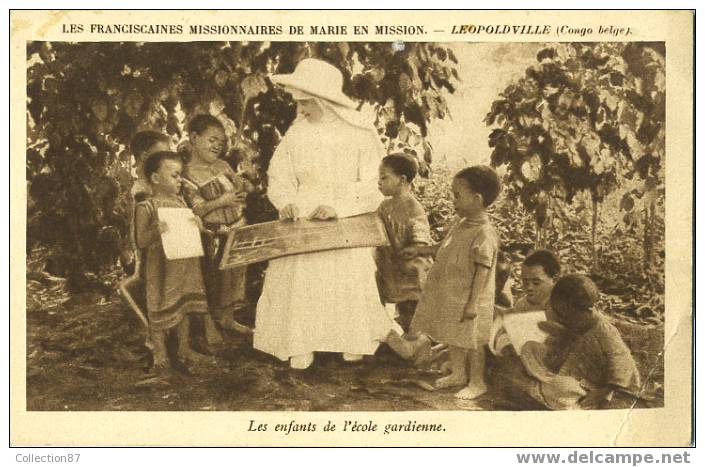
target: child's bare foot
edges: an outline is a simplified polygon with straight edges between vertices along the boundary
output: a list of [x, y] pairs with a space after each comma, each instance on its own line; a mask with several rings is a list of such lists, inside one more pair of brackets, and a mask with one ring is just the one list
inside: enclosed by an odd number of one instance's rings
[[347, 353], [343, 353], [342, 355], [345, 362], [352, 363], [359, 362], [363, 360], [363, 355]]
[[220, 324], [223, 329], [225, 329], [243, 334], [253, 334], [253, 329], [237, 321], [232, 314], [232, 312], [226, 312], [220, 320]]
[[415, 355], [414, 360], [414, 365], [418, 368], [422, 368], [427, 367], [435, 362], [447, 354], [448, 350], [446, 344], [437, 344], [434, 347], [428, 338], [424, 336], [427, 342]]
[[436, 389], [442, 389], [460, 386], [465, 385], [467, 382], [466, 374], [463, 372], [452, 372], [448, 375], [443, 377], [436, 380], [435, 385]]
[[304, 370], [308, 368], [312, 364], [314, 360], [314, 353], [308, 353], [304, 354], [290, 357], [290, 368], [298, 370]]
[[148, 346], [152, 352], [153, 360], [153, 366], [156, 370], [168, 368], [170, 366], [165, 343], [165, 335], [161, 332], [152, 332], [148, 339]]
[[204, 321], [205, 335], [207, 344], [210, 346], [217, 346], [223, 343], [223, 338], [221, 334], [217, 329], [211, 317], [207, 316]]
[[165, 354], [162, 356], [154, 355], [154, 360], [153, 367], [155, 370], [159, 370], [167, 368], [169, 368], [170, 364], [168, 359]]
[[451, 361], [447, 360], [440, 365], [439, 370], [440, 374], [444, 375], [448, 375], [452, 373], [452, 366]]
[[191, 349], [179, 349], [178, 354], [177, 354], [180, 361], [181, 361], [187, 366], [191, 366], [191, 365], [199, 367], [205, 366], [209, 366], [213, 365], [217, 363], [216, 359], [199, 353]]
[[459, 399], [468, 400], [476, 399], [487, 392], [487, 386], [483, 383], [478, 384], [474, 383], [475, 384], [470, 384], [455, 394], [455, 397]]

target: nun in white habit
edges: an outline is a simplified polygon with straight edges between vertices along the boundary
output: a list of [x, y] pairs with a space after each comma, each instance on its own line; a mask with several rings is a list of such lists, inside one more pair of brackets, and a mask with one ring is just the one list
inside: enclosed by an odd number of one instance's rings
[[[272, 81], [292, 94], [297, 103], [297, 117], [276, 148], [268, 170], [268, 197], [284, 219], [312, 218], [322, 220], [346, 217], [376, 211], [382, 198], [377, 188], [378, 167], [385, 153], [374, 127], [355, 108], [355, 103], [342, 93], [343, 78], [339, 70], [326, 62], [314, 58], [300, 61], [293, 74], [272, 76]], [[263, 291], [257, 306], [254, 347], [284, 361], [289, 359], [292, 368], [303, 369], [311, 365], [316, 351], [341, 352], [346, 361], [355, 361], [375, 353], [380, 342], [386, 342], [402, 356], [410, 358], [427, 342], [423, 338], [414, 343], [398, 338], [402, 331], [385, 311], [376, 288], [374, 248], [353, 248], [294, 255], [270, 261], [265, 277]]]

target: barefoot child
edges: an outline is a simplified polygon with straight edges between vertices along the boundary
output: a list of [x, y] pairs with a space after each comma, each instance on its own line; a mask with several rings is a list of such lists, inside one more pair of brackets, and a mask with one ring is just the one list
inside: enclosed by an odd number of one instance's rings
[[402, 258], [401, 252], [404, 248], [412, 246], [427, 246], [432, 243], [429, 223], [423, 208], [412, 192], [411, 184], [417, 173], [416, 161], [402, 154], [395, 154], [384, 157], [380, 166], [378, 185], [380, 192], [387, 197], [378, 208], [378, 212], [384, 223], [391, 246], [377, 248], [378, 282], [380, 296], [385, 304], [396, 304], [398, 319], [403, 329], [407, 331], [432, 262], [429, 256], [421, 256], [408, 260]]
[[135, 211], [135, 238], [137, 247], [144, 252], [147, 309], [149, 318], [150, 340], [153, 347], [155, 368], [164, 368], [169, 364], [165, 345], [166, 333], [176, 327], [178, 331], [178, 356], [185, 363], [199, 365], [211, 362], [211, 359], [194, 351], [189, 344], [189, 313], [206, 315], [208, 311], [199, 258], [192, 258], [173, 260], [166, 259], [161, 241], [161, 235], [167, 227], [158, 218], [158, 208], [187, 208], [185, 202], [180, 198], [182, 162], [178, 154], [166, 151], [160, 151], [150, 155], [144, 163], [144, 176], [149, 182], [151, 197], [137, 204]]
[[529, 341], [522, 350], [522, 358], [526, 371], [513, 377], [515, 389], [527, 394], [542, 405], [552, 409], [580, 408], [587, 409], [601, 408], [607, 405], [616, 393], [628, 396], [627, 406], [631, 404], [640, 387], [640, 377], [633, 357], [618, 331], [594, 306], [600, 296], [597, 287], [587, 276], [576, 274], [570, 274], [559, 279], [551, 291], [550, 304], [557, 321], [545, 323], [544, 329], [552, 334], [543, 345]]
[[[495, 292], [494, 281], [499, 242], [498, 235], [490, 223], [485, 209], [497, 198], [501, 188], [499, 179], [494, 170], [486, 166], [474, 166], [461, 170], [455, 177], [452, 184], [455, 210], [458, 216], [452, 223], [445, 238], [437, 248], [436, 257], [411, 326], [412, 332], [427, 334], [431, 339], [449, 345], [450, 374], [436, 381], [436, 387], [441, 388], [468, 385], [455, 395], [463, 399], [474, 399], [486, 392], [485, 375], [485, 347], [489, 339], [493, 313]], [[408, 257], [433, 251], [434, 247], [413, 247], [406, 250]]]
[[[197, 215], [201, 217], [206, 227], [213, 232], [222, 232], [217, 238], [204, 236], [206, 284], [210, 303], [215, 317], [223, 328], [245, 333], [251, 332], [249, 328], [236, 321], [234, 314], [245, 309], [245, 268], [238, 268], [219, 270], [218, 266], [224, 253], [226, 237], [224, 229], [237, 225], [243, 225], [245, 221], [243, 214], [247, 192], [251, 190], [249, 183], [237, 175], [227, 163], [220, 158], [225, 152], [227, 144], [224, 128], [218, 119], [210, 115], [201, 114], [193, 118], [189, 125], [189, 137], [191, 145], [190, 159], [185, 168], [184, 176], [187, 181], [184, 191], [189, 204]], [[209, 344], [217, 344], [221, 339], [217, 334], [212, 332], [207, 336]]]

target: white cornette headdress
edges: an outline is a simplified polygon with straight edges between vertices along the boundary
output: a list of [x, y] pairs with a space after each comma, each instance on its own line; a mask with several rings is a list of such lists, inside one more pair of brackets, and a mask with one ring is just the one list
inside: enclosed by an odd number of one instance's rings
[[271, 81], [292, 94], [295, 100], [302, 100], [306, 98], [314, 98], [346, 122], [354, 126], [368, 130], [376, 131], [372, 123], [373, 117], [356, 110], [358, 105], [342, 92], [343, 82], [343, 76], [340, 70], [327, 62], [317, 59], [309, 58], [301, 61], [297, 66], [294, 73], [274, 75], [270, 76]]

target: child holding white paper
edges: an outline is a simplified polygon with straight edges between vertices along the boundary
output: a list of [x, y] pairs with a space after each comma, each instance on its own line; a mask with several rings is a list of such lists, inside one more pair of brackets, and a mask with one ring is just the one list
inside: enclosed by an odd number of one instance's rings
[[626, 408], [632, 406], [641, 386], [641, 379], [633, 357], [617, 329], [596, 307], [600, 291], [586, 275], [570, 274], [559, 278], [550, 294], [550, 304], [554, 318], [543, 324], [542, 328], [550, 334], [544, 343], [528, 342], [522, 350], [522, 365], [504, 366], [502, 371], [513, 370], [504, 376], [504, 386], [509, 393], [520, 399], [528, 398], [532, 401], [551, 409], [590, 409], [612, 407]]
[[[154, 364], [157, 369], [169, 366], [165, 343], [166, 333], [176, 327], [178, 334], [178, 358], [187, 365], [201, 365], [214, 362], [210, 358], [195, 351], [189, 344], [189, 314], [200, 314], [204, 316], [206, 329], [215, 325], [208, 318], [208, 310], [199, 257], [170, 260], [166, 258], [162, 243], [161, 237], [168, 229], [167, 224], [159, 220], [158, 213], [159, 208], [188, 208], [179, 195], [182, 183], [181, 176], [183, 166], [180, 156], [173, 152], [161, 151], [150, 155], [144, 163], [145, 178], [149, 181], [152, 194], [150, 198], [137, 204], [135, 211], [135, 238], [137, 246], [143, 252], [146, 289], [146, 299], [150, 330], [150, 340], [153, 346]], [[200, 221], [195, 215], [193, 220], [201, 228]]]
[[551, 291], [553, 286], [560, 275], [561, 269], [560, 261], [554, 253], [548, 250], [536, 250], [527, 256], [522, 264], [521, 271], [522, 286], [524, 295], [517, 300], [513, 307], [505, 308], [495, 305], [495, 316], [489, 346], [492, 353], [499, 356], [506, 350], [510, 349], [510, 340], [505, 328], [505, 315], [537, 311], [544, 312], [543, 320], [552, 318], [548, 303]]

